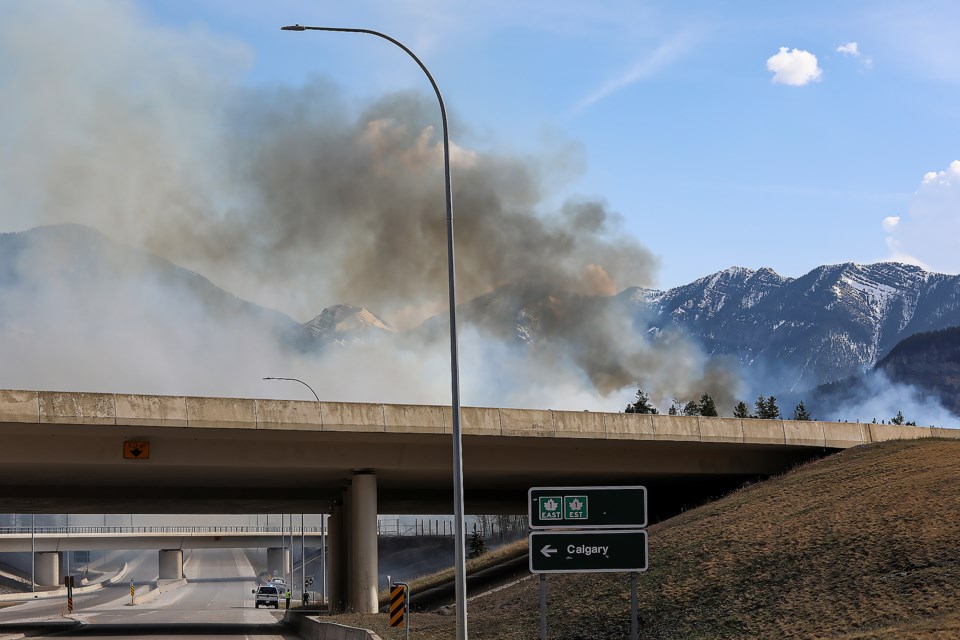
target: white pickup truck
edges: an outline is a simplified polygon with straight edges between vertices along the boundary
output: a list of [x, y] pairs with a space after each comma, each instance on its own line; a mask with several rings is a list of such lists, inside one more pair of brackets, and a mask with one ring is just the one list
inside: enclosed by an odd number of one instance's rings
[[251, 592], [255, 594], [255, 608], [259, 608], [261, 604], [265, 606], [272, 606], [279, 610], [280, 593], [278, 587], [274, 585], [262, 585]]

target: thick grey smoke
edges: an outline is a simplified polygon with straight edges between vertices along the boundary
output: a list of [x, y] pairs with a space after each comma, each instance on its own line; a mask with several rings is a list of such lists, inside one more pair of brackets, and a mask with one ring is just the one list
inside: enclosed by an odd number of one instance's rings
[[[337, 87], [317, 79], [300, 88], [241, 89], [236, 81], [247, 55], [240, 46], [225, 44], [207, 34], [182, 34], [148, 26], [127, 2], [95, 1], [79, 5], [68, 3], [16, 4], [0, 32], [8, 96], [3, 106], [3, 126], [13, 150], [2, 159], [6, 207], [23, 227], [52, 222], [82, 222], [206, 274], [236, 293], [308, 320], [327, 304], [349, 300], [389, 315], [403, 308], [423, 308], [418, 319], [441, 307], [446, 295], [446, 235], [438, 109], [433, 98], [410, 94], [388, 96], [364, 108], [346, 102]], [[540, 210], [542, 177], [569, 158], [513, 157], [459, 148], [454, 130], [453, 175], [459, 292], [464, 300], [519, 279], [549, 284], [560, 290], [610, 294], [626, 285], [650, 285], [654, 258], [623, 232], [616, 217], [599, 201], [570, 202], [554, 212]], [[59, 17], [52, 25], [46, 16], [53, 10]]]
[[[399, 327], [410, 327], [445, 308], [447, 263], [439, 118], [433, 98], [401, 92], [358, 108], [330, 83], [318, 78], [298, 88], [242, 87], [240, 79], [251, 55], [246, 47], [199, 30], [179, 32], [148, 24], [133, 4], [122, 0], [92, 0], [82, 3], [54, 1], [7, 6], [0, 27], [0, 67], [6, 99], [0, 103], [0, 136], [7, 152], [0, 158], [0, 204], [11, 231], [48, 223], [79, 222], [194, 270], [241, 297], [307, 321], [327, 305], [343, 302], [365, 305]], [[335, 353], [320, 363], [253, 345], [261, 327], [242, 328], [233, 320], [203, 318], [204, 306], [167, 310], [171, 292], [160, 286], [109, 292], [91, 282], [71, 281], [70, 300], [88, 300], [91, 311], [121, 299], [147, 298], [146, 310], [89, 331], [75, 326], [85, 320], [55, 294], [27, 300], [31, 287], [19, 287], [7, 306], [46, 315], [48, 320], [26, 332], [36, 337], [39, 326], [56, 336], [60, 357], [71, 353], [78, 366], [60, 366], [53, 386], [49, 367], [39, 365], [19, 384], [0, 385], [71, 388], [70, 375], [81, 376], [84, 386], [146, 392], [250, 394], [249, 386], [229, 379], [298, 374], [322, 381], [328, 396], [347, 400], [444, 401], [446, 354], [441, 347], [385, 355], [374, 347]], [[481, 143], [457, 146], [469, 133], [455, 121], [452, 155], [458, 287], [461, 303], [510, 283], [523, 283], [548, 296], [608, 296], [629, 285], [651, 285], [656, 259], [623, 229], [619, 218], [599, 200], [573, 199], [551, 210], [544, 205], [547, 177], [581, 161], [574, 146], [557, 155], [511, 156], [483, 149]], [[545, 404], [533, 390], [569, 389], [566, 402], [596, 407], [600, 396], [655, 379], [666, 396], [709, 390], [724, 398], [733, 383], [724, 369], [709, 366], [696, 348], [678, 337], [650, 342], [606, 312], [593, 314], [569, 297], [567, 304], [544, 315], [544, 341], [525, 351], [490, 339], [506, 337], [483, 328], [465, 334], [464, 349], [488, 365], [464, 372], [477, 389], [473, 402]], [[124, 330], [160, 322], [148, 350], [141, 334], [127, 344]], [[38, 354], [24, 340], [5, 346], [6, 353], [38, 362]], [[228, 346], [239, 340], [257, 357], [257, 366], [238, 366], [243, 353]], [[96, 345], [102, 367], [80, 374], [92, 343]], [[201, 373], [183, 363], [183, 353], [204, 354]], [[53, 317], [70, 315], [72, 330], [58, 333]], [[156, 364], [149, 371], [136, 366], [147, 354]], [[191, 381], [189, 390], [170, 383], [180, 376]], [[190, 319], [171, 332], [173, 316]], [[29, 317], [19, 315], [18, 326], [31, 327]]]
[[[434, 101], [411, 94], [387, 96], [351, 118], [340, 105], [335, 88], [317, 82], [297, 91], [249, 91], [239, 103], [244, 106], [230, 127], [242, 133], [232, 139], [227, 170], [247, 198], [228, 216], [194, 218], [189, 235], [166, 224], [155, 226], [147, 240], [151, 248], [178, 261], [200, 258], [218, 272], [232, 265], [246, 265], [261, 287], [278, 283], [339, 301], [349, 299], [390, 316], [400, 311], [435, 306], [445, 300], [447, 277], [446, 235], [441, 142], [433, 123], [438, 112]], [[510, 282], [531, 281], [562, 291], [611, 295], [623, 284], [650, 284], [654, 261], [652, 254], [620, 230], [618, 218], [597, 201], [568, 202], [556, 212], [541, 212], [541, 174], [548, 171], [546, 158], [516, 158], [455, 147], [452, 154], [458, 293], [464, 301]]]

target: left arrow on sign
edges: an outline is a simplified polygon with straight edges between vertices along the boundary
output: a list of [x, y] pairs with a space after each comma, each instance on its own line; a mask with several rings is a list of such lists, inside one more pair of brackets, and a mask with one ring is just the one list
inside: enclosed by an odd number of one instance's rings
[[549, 544], [544, 546], [541, 550], [541, 552], [544, 556], [548, 558], [552, 557], [552, 554], [556, 553], [557, 549], [552, 548]]

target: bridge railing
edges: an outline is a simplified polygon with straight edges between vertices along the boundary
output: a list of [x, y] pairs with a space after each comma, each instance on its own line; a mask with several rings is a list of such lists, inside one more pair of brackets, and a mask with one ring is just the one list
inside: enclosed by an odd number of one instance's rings
[[[291, 529], [287, 527], [271, 526], [244, 526], [234, 525], [212, 526], [184, 525], [163, 525], [157, 526], [40, 526], [33, 528], [26, 526], [0, 526], [0, 535], [13, 535], [48, 534], [69, 536], [87, 534], [240, 534], [290, 535]], [[448, 518], [382, 518], [378, 520], [378, 536], [453, 536], [453, 520]], [[294, 537], [300, 536], [301, 532], [308, 535], [320, 535], [323, 528], [316, 526], [294, 526], [292, 530]]]
[[433, 519], [383, 519], [378, 519], [378, 536], [453, 536], [453, 520], [437, 518]]
[[[40, 534], [58, 534], [62, 535], [85, 534], [101, 534], [108, 533], [125, 534], [140, 533], [149, 534], [153, 533], [192, 534], [240, 533], [261, 534], [290, 534], [290, 527], [269, 526], [215, 526], [165, 525], [163, 526], [40, 526], [34, 528], [21, 526], [8, 527], [0, 527], [0, 535], [25, 534], [35, 533]], [[293, 529], [294, 536], [298, 536], [302, 532], [309, 535], [321, 533], [321, 527], [306, 526], [302, 528], [296, 525]]]

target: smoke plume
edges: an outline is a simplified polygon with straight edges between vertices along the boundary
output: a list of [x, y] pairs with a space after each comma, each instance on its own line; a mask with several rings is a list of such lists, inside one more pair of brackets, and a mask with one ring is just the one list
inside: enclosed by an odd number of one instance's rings
[[[366, 105], [355, 105], [331, 82], [317, 78], [297, 87], [243, 86], [242, 77], [253, 56], [247, 46], [199, 30], [178, 31], [154, 25], [128, 1], [95, 0], [79, 3], [56, 1], [12, 4], [0, 25], [0, 73], [8, 99], [0, 104], [0, 136], [8, 151], [0, 159], [0, 203], [13, 230], [54, 223], [78, 222], [202, 274], [242, 298], [306, 321], [330, 304], [349, 302], [367, 307], [401, 328], [410, 328], [446, 307], [447, 261], [442, 150], [435, 99], [411, 93], [390, 94]], [[657, 259], [624, 230], [619, 216], [598, 199], [573, 198], [550, 210], [546, 205], [547, 178], [581, 161], [573, 144], [562, 152], [519, 157], [487, 149], [462, 124], [453, 130], [451, 154], [458, 296], [462, 303], [514, 282], [569, 302], [543, 314], [544, 341], [524, 351], [483, 327], [464, 334], [464, 350], [488, 365], [465, 373], [478, 390], [472, 400], [506, 404], [537, 403], [528, 380], [548, 380], [570, 390], [576, 404], [622, 404], [621, 400], [597, 399], [650, 379], [660, 379], [664, 395], [711, 390], [723, 398], [735, 382], [680, 336], [651, 342], [607, 311], [588, 313], [598, 305], [577, 302], [612, 295], [626, 286], [652, 284]], [[83, 377], [85, 385], [96, 379], [105, 389], [173, 392], [250, 393], [249, 386], [228, 381], [243, 371], [243, 379], [303, 372], [343, 399], [444, 402], [439, 381], [411, 391], [409, 379], [444, 381], [444, 350], [384, 354], [369, 346], [331, 354], [320, 363], [275, 352], [257, 354], [260, 366], [239, 367], [226, 334], [249, 345], [257, 332], [234, 326], [236, 319], [206, 319], [201, 304], [182, 313], [194, 334], [188, 339], [168, 327], [156, 329], [153, 356], [163, 363], [150, 372], [137, 368], [139, 335], [128, 344], [117, 333], [171, 319], [165, 310], [170, 290], [144, 288], [152, 310], [97, 329], [102, 362], [122, 363]], [[162, 354], [185, 351], [225, 359], [224, 377], [205, 359], [203, 376], [190, 375], [190, 390], [169, 383], [189, 367]], [[28, 301], [29, 286], [7, 301], [41, 313], [70, 313], [55, 295]], [[78, 328], [57, 340], [61, 354], [91, 348]], [[39, 366], [36, 381], [7, 379], [0, 386], [49, 387]], [[20, 341], [6, 351], [43, 358]], [[103, 300], [102, 286], [92, 295], [70, 290], [76, 299]], [[61, 367], [57, 386], [70, 387], [69, 367]], [[504, 371], [520, 376], [504, 387]], [[357, 379], [378, 382], [358, 390]], [[588, 388], [586, 399], [571, 390]]]

